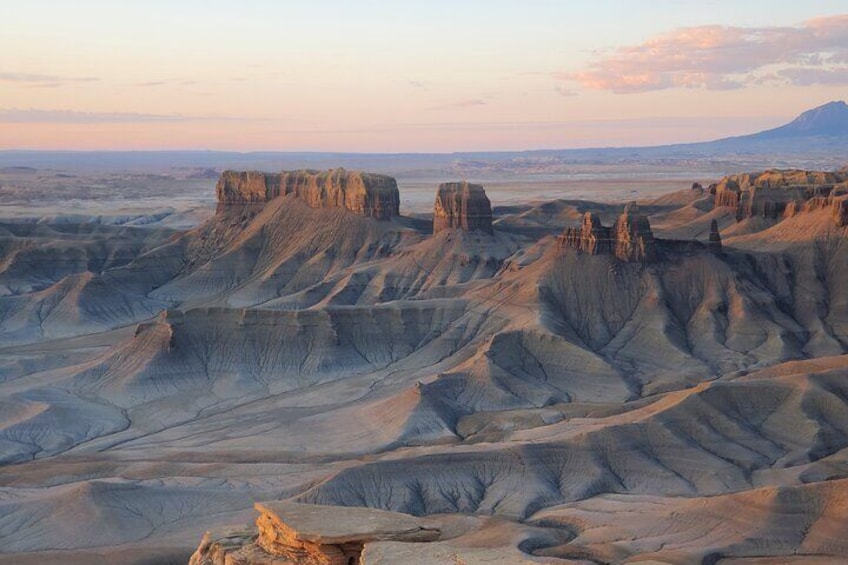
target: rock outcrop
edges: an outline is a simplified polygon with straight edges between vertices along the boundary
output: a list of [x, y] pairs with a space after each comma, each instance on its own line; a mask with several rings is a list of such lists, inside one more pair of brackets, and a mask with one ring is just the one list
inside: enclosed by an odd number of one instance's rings
[[829, 199], [834, 192], [844, 191], [848, 178], [844, 172], [822, 172], [798, 170], [771, 170], [763, 172], [732, 175], [724, 178], [716, 185], [715, 198], [715, 205], [721, 207], [730, 207], [736, 210], [737, 221], [753, 217], [761, 217], [769, 219], [781, 219], [787, 212], [794, 213], [801, 209], [806, 202], [820, 198]]
[[561, 244], [571, 248], [579, 250], [590, 255], [611, 254], [613, 250], [613, 242], [610, 228], [602, 225], [597, 214], [588, 212], [584, 214], [581, 227], [577, 228], [567, 228], [560, 238]]
[[342, 207], [362, 216], [386, 219], [399, 215], [399, 193], [395, 179], [389, 176], [348, 170], [340, 168], [323, 171], [305, 170], [275, 173], [226, 171], [222, 173], [216, 187], [217, 198], [219, 205], [263, 203], [280, 196], [291, 194], [303, 200], [312, 207]]
[[491, 234], [493, 232], [492, 225], [492, 213], [491, 204], [482, 186], [463, 181], [441, 184], [438, 189], [434, 207], [433, 230], [434, 234], [447, 229], [460, 229], [468, 231], [479, 231]]
[[324, 506], [289, 502], [267, 502], [254, 505], [260, 514], [256, 521], [257, 531], [231, 531], [216, 535], [208, 532], [191, 558], [189, 565], [289, 565], [360, 565], [365, 544], [382, 541], [405, 542], [429, 542], [437, 540], [441, 534], [432, 521], [404, 514], [368, 508]]
[[567, 228], [559, 237], [560, 247], [575, 249], [591, 255], [599, 255], [612, 254], [621, 261], [630, 262], [650, 262], [657, 259], [656, 245], [648, 218], [640, 212], [636, 203], [629, 203], [611, 228], [602, 225], [598, 216], [593, 213], [585, 213], [580, 228]]
[[722, 249], [722, 242], [718, 227], [717, 221], [715, 219], [711, 221], [710, 228], [709, 238], [708, 243], [708, 248], [711, 252], [716, 253], [721, 253]]
[[613, 229], [613, 237], [615, 241], [614, 255], [622, 261], [652, 261], [656, 259], [656, 247], [652, 231], [647, 216], [641, 213], [636, 203], [629, 203], [625, 208], [623, 213], [618, 219]]

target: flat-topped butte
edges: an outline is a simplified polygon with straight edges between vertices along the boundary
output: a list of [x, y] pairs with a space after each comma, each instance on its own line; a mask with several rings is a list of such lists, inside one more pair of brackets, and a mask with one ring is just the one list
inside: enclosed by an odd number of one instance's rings
[[340, 207], [362, 216], [380, 219], [389, 219], [399, 215], [399, 193], [396, 180], [389, 176], [337, 168], [324, 171], [304, 170], [269, 173], [254, 171], [224, 171], [217, 184], [216, 189], [218, 203], [223, 205], [264, 203], [281, 196], [293, 195], [315, 208], [330, 207]]

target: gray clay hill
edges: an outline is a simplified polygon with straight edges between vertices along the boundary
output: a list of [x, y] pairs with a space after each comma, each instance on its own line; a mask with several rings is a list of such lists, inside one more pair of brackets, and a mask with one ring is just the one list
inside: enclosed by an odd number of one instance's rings
[[0, 563], [189, 563], [193, 565], [503, 563], [825, 564], [848, 560], [848, 172], [769, 170], [728, 176], [634, 204], [558, 200], [499, 208], [480, 184], [457, 181], [433, 186], [433, 218], [401, 215], [399, 186], [391, 176], [336, 169], [277, 172], [226, 171], [218, 179], [216, 211], [192, 229], [83, 222], [3, 222], [0, 235]]

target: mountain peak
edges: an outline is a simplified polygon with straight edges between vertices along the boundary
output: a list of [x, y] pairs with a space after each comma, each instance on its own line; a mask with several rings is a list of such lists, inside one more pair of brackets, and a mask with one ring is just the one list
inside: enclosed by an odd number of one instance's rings
[[841, 101], [833, 101], [804, 112], [793, 121], [783, 126], [756, 134], [759, 137], [769, 138], [803, 136], [845, 136], [848, 131], [848, 103]]
[[802, 113], [801, 115], [788, 125], [794, 126], [798, 129], [811, 130], [819, 130], [823, 128], [828, 129], [838, 125], [840, 128], [844, 128], [848, 123], [848, 104], [844, 101], [833, 101]]

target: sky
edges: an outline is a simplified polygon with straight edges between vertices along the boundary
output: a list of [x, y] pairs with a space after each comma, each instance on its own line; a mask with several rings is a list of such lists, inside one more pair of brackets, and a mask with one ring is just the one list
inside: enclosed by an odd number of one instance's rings
[[714, 139], [779, 126], [807, 109], [848, 96], [848, 4], [843, 0], [771, 1], [501, 0], [363, 0], [121, 1], [89, 0], [0, 0], [0, 149], [184, 149], [377, 152], [439, 152], [648, 145]]

